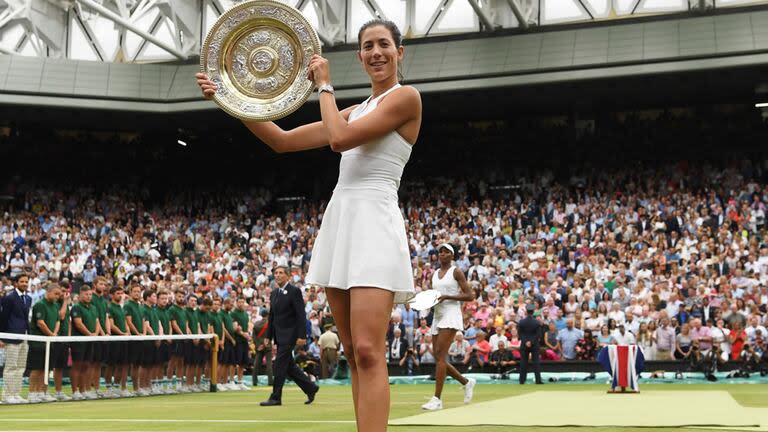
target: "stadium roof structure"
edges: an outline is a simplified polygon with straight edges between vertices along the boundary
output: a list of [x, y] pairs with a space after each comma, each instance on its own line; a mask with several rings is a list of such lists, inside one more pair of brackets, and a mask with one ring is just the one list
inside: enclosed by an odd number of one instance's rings
[[[0, 0], [0, 54], [124, 63], [187, 62], [197, 57], [206, 33], [223, 11], [242, 1], [234, 0]], [[359, 26], [369, 19], [380, 17], [392, 20], [402, 29], [407, 40], [442, 35], [468, 33], [488, 33], [506, 29], [524, 29], [532, 27], [622, 19], [645, 15], [685, 13], [690, 11], [760, 4], [768, 4], [768, 0], [279, 0], [301, 10], [315, 27], [326, 49], [355, 43]]]

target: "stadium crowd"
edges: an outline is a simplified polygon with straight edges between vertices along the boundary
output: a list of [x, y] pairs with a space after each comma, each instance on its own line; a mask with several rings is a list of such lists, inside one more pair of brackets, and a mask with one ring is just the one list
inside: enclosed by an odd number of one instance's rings
[[[542, 334], [543, 358], [550, 361], [594, 360], [598, 348], [610, 344], [639, 344], [648, 360], [678, 360], [692, 363], [710, 362], [712, 370], [729, 358], [759, 370], [767, 364], [768, 286], [768, 165], [760, 160], [743, 159], [727, 161], [658, 162], [620, 167], [585, 165], [563, 172], [515, 169], [517, 182], [504, 184], [492, 169], [485, 176], [408, 178], [401, 187], [401, 209], [405, 218], [417, 291], [425, 289], [438, 266], [436, 246], [447, 241], [457, 250], [455, 265], [465, 273], [476, 299], [463, 305], [465, 327], [449, 350], [450, 361], [466, 369], [503, 372], [514, 367], [520, 343], [515, 323], [526, 315], [526, 305], [535, 304], [534, 316], [546, 323], [548, 330]], [[245, 321], [225, 331], [241, 338], [235, 345], [248, 348], [237, 362], [240, 386], [247, 357], [256, 358], [255, 374], [272, 359], [271, 348], [262, 331], [277, 268], [288, 268], [292, 283], [302, 288], [306, 302], [307, 338], [296, 351], [298, 363], [315, 378], [331, 377], [343, 356], [323, 289], [303, 284], [325, 200], [298, 200], [266, 211], [275, 198], [268, 188], [227, 195], [211, 192], [174, 195], [153, 206], [140, 188], [18, 188], [15, 202], [0, 218], [0, 284], [5, 294], [19, 288], [19, 276], [27, 277], [27, 293], [35, 304], [60, 297], [71, 317], [82, 312], [73, 304], [88, 303], [94, 289], [98, 296], [112, 295], [100, 327], [87, 330], [98, 335], [115, 315], [148, 314], [173, 302], [186, 309], [243, 311]], [[399, 304], [393, 310], [387, 349], [389, 362], [415, 374], [420, 364], [434, 363], [429, 327], [431, 315]], [[159, 365], [173, 359], [174, 346], [160, 356], [138, 380], [150, 392], [174, 373]], [[82, 371], [83, 394], [95, 395], [99, 360], [93, 353]], [[187, 388], [200, 385], [205, 363], [195, 353], [181, 356], [197, 365], [193, 371], [175, 373], [187, 376]], [[58, 331], [76, 334], [76, 325], [60, 325]], [[118, 330], [154, 334], [151, 322], [148, 328]], [[207, 329], [221, 334], [221, 321]], [[221, 384], [235, 381], [231, 370]], [[81, 354], [72, 346], [72, 361]]]

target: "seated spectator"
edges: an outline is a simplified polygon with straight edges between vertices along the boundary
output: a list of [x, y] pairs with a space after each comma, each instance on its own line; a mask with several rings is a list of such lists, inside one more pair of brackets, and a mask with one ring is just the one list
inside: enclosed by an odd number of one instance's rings
[[508, 375], [516, 364], [511, 353], [507, 348], [503, 341], [499, 341], [496, 351], [492, 352], [488, 363], [492, 370], [502, 379], [508, 379]]
[[463, 332], [458, 331], [455, 336], [453, 341], [450, 346], [448, 352], [450, 363], [455, 364], [468, 365], [472, 351], [470, 344], [463, 336]]
[[472, 345], [472, 354], [470, 357], [470, 363], [469, 370], [476, 369], [482, 369], [489, 360], [489, 356], [492, 350], [490, 345], [486, 338], [486, 334], [483, 332], [477, 334], [477, 341], [473, 347]]

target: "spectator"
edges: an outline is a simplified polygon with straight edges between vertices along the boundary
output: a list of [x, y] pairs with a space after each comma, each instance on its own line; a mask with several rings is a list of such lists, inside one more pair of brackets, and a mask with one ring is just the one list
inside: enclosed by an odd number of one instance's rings
[[489, 356], [492, 350], [484, 332], [477, 333], [477, 342], [472, 348], [472, 354], [470, 358], [470, 363], [469, 370], [475, 369], [482, 369], [489, 360]]
[[435, 360], [432, 339], [432, 335], [428, 333], [425, 337], [424, 342], [421, 343], [419, 347], [419, 364], [435, 364]]
[[489, 365], [494, 372], [502, 379], [507, 379], [511, 369], [516, 363], [513, 359], [512, 353], [507, 348], [503, 341], [499, 341], [495, 351], [492, 352], [489, 361]]
[[669, 325], [669, 319], [665, 318], [661, 318], [661, 324], [656, 331], [656, 356], [657, 360], [672, 360], [676, 354], [677, 350], [676, 335], [674, 328]]
[[578, 360], [593, 361], [596, 359], [596, 355], [598, 350], [598, 344], [596, 339], [592, 335], [592, 331], [588, 329], [584, 331], [584, 336], [577, 343], [575, 348]]
[[553, 321], [548, 324], [548, 329], [544, 336], [544, 347], [548, 353], [548, 355], [544, 357], [545, 359], [558, 360], [560, 357], [561, 349], [561, 345], [558, 339], [558, 331]]
[[563, 358], [566, 360], [576, 360], [576, 345], [579, 340], [583, 338], [583, 333], [581, 330], [574, 328], [574, 322], [573, 318], [566, 319], [566, 328], [559, 331], [557, 338], [562, 348]]
[[463, 332], [457, 332], [454, 339], [448, 350], [449, 360], [452, 364], [468, 365], [472, 351], [470, 344], [464, 337]]
[[687, 359], [690, 354], [692, 345], [693, 339], [690, 333], [690, 326], [687, 324], [682, 324], [680, 333], [676, 336], [676, 341], [675, 358], [679, 360]]

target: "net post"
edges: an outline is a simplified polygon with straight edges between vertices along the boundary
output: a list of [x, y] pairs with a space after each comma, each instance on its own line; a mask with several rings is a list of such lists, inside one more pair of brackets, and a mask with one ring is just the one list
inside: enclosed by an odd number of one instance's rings
[[45, 343], [44, 375], [43, 375], [46, 388], [46, 393], [48, 393], [49, 379], [50, 356], [50, 349], [51, 341], [47, 340]]
[[218, 380], [218, 352], [219, 340], [218, 335], [214, 335], [213, 340], [213, 345], [211, 351], [212, 358], [211, 363], [210, 392], [216, 392]]

